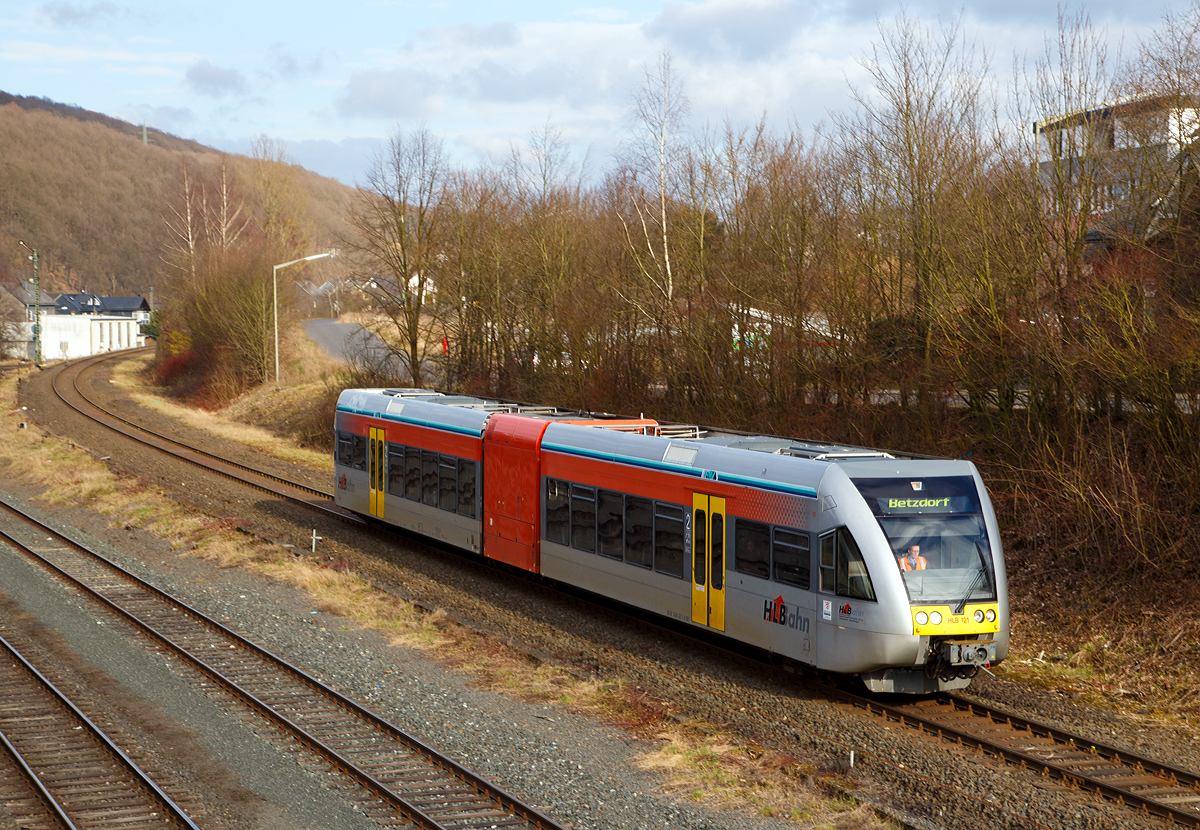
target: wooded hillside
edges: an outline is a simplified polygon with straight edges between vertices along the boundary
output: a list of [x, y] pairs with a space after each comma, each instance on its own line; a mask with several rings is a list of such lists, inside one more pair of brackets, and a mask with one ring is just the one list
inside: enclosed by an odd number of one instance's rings
[[[185, 164], [195, 172], [217, 170], [224, 155], [200, 144], [148, 129], [146, 144], [142, 142], [142, 127], [75, 107], [0, 92], [0, 280], [30, 279], [33, 270], [18, 242], [23, 240], [38, 251], [43, 290], [53, 293], [83, 289], [114, 295], [148, 295], [154, 290], [158, 301], [170, 296], [171, 284], [160, 282], [169, 235], [165, 221], [171, 201], [182, 190]], [[349, 187], [296, 167], [295, 172], [312, 238], [324, 245], [338, 235]], [[250, 159], [229, 155], [228, 166], [236, 177], [248, 178]]]

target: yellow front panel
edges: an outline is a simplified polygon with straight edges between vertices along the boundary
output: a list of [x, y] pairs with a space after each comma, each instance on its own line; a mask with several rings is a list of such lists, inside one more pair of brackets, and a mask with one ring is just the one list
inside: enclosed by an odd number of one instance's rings
[[[960, 635], [986, 633], [995, 633], [999, 631], [999, 608], [996, 602], [991, 603], [968, 603], [961, 614], [956, 615], [952, 613], [952, 605], [942, 605], [916, 606], [911, 607], [914, 635]], [[930, 618], [926, 623], [922, 624], [917, 621], [917, 613], [923, 613]], [[976, 610], [982, 611], [985, 615], [983, 622], [976, 622], [974, 615]], [[986, 614], [990, 609], [995, 616], [992, 622], [987, 621]], [[935, 613], [940, 614], [941, 622], [936, 624], [933, 620]]]

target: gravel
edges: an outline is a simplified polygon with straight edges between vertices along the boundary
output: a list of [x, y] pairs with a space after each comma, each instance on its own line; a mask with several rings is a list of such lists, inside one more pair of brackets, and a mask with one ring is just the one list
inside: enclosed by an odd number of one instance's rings
[[[1068, 792], [1046, 780], [936, 742], [817, 696], [802, 685], [696, 649], [674, 638], [471, 565], [409, 538], [359, 533], [337, 523], [323, 525], [309, 515], [196, 470], [181, 472], [173, 463], [86, 427], [53, 408], [40, 379], [24, 389], [38, 421], [89, 446], [95, 456], [111, 455], [124, 468], [221, 517], [234, 507], [239, 525], [268, 539], [305, 538], [315, 523], [325, 555], [343, 558], [380, 586], [582, 674], [639, 686], [661, 700], [674, 720], [717, 725], [748, 744], [801, 758], [816, 776], [857, 788], [860, 797], [902, 812], [913, 827], [1022, 828], [1162, 827], [1105, 802]], [[85, 510], [56, 511], [58, 518], [106, 540], [114, 558], [274, 651], [309, 670], [490, 779], [576, 828], [770, 828], [797, 825], [755, 815], [749, 809], [719, 810], [664, 794], [661, 779], [638, 768], [639, 756], [650, 747], [626, 731], [587, 720], [559, 706], [530, 705], [472, 687], [469, 676], [449, 670], [416, 651], [392, 647], [381, 636], [319, 611], [300, 593], [242, 570], [222, 570], [176, 551], [144, 533], [110, 528]], [[1146, 719], [1117, 716], [1009, 683], [977, 680], [971, 690], [981, 698], [1187, 768], [1200, 769], [1200, 745]], [[268, 803], [287, 803], [288, 789], [246, 783]], [[243, 448], [196, 437], [237, 461], [258, 457]], [[155, 421], [154, 413], [138, 412], [138, 420]], [[190, 724], [199, 736], [206, 727]]]

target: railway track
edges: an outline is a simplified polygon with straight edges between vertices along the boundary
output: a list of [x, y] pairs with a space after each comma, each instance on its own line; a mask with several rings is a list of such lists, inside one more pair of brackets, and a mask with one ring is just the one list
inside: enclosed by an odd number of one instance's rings
[[867, 711], [957, 745], [968, 747], [1017, 767], [1112, 800], [1149, 815], [1154, 815], [1184, 826], [1200, 827], [1200, 775], [1097, 741], [948, 694], [942, 694], [897, 706], [867, 697], [847, 695], [847, 699]]
[[184, 660], [290, 739], [300, 742], [343, 778], [351, 780], [371, 794], [374, 804], [366, 808], [381, 818], [392, 815], [429, 830], [464, 830], [487, 827], [561, 830], [560, 825], [531, 806], [495, 786], [304, 672], [139, 578], [95, 552], [42, 523], [15, 506], [0, 501], [0, 507], [52, 543], [32, 544], [0, 530], [0, 538]]
[[0, 637], [0, 752], [10, 758], [15, 775], [0, 776], [0, 794], [7, 812], [23, 828], [182, 828], [197, 830], [195, 823], [120, 748], [4, 638]]
[[80, 387], [79, 380], [85, 371], [108, 360], [129, 356], [129, 352], [115, 352], [65, 365], [56, 370], [51, 382], [54, 393], [64, 404], [86, 418], [143, 444], [224, 477], [347, 521], [362, 524], [362, 518], [333, 505], [333, 493], [238, 463], [137, 424], [109, 410], [87, 396]]
[[[879, 699], [857, 695], [822, 683], [825, 694], [901, 727], [915, 729], [955, 746], [967, 747], [1070, 788], [1095, 793], [1146, 816], [1156, 816], [1184, 826], [1200, 827], [1200, 776], [1106, 744], [949, 695], [943, 695], [894, 705]], [[87, 417], [97, 419], [87, 408], [107, 412], [78, 391], [78, 372], [71, 387], [87, 404], [69, 404]], [[208, 454], [167, 438], [177, 448], [164, 451], [198, 464], [188, 453], [214, 458]], [[147, 431], [110, 413], [106, 414], [123, 423], [122, 433], [141, 441]], [[239, 473], [216, 470], [223, 475], [245, 480]], [[730, 654], [736, 659], [746, 659], [744, 654]], [[80, 374], [90, 364], [80, 363]], [[312, 504], [307, 498], [297, 499]], [[213, 469], [207, 462], [201, 465]]]

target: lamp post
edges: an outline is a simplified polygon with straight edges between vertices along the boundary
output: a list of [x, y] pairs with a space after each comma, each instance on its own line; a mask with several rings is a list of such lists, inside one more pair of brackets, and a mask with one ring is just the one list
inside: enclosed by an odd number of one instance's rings
[[35, 365], [40, 365], [42, 361], [40, 317], [40, 287], [38, 273], [38, 252], [20, 240], [19, 244], [31, 253], [30, 259], [32, 260], [34, 273], [33, 281], [35, 296], [35, 310], [33, 331], [35, 348]]
[[273, 298], [275, 377], [275, 385], [279, 385], [280, 372], [279, 365], [279, 338], [278, 315], [278, 290], [277, 275], [279, 270], [295, 264], [332, 256], [336, 253], [335, 249], [326, 252], [312, 255], [273, 266]]

